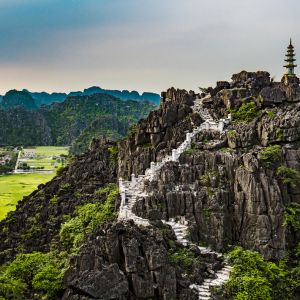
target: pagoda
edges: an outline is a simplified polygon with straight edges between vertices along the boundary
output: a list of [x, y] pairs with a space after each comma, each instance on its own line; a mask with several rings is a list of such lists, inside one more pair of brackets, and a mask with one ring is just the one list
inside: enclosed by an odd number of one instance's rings
[[287, 48], [287, 52], [285, 61], [286, 63], [284, 66], [286, 70], [286, 71], [282, 79], [282, 83], [283, 83], [286, 85], [294, 84], [298, 85], [299, 83], [299, 79], [296, 75], [294, 70], [297, 66], [295, 63], [296, 60], [294, 50], [294, 46], [292, 45], [292, 41], [290, 38], [290, 42]]
[[287, 49], [286, 60], [285, 58], [286, 65], [284, 66], [286, 69], [286, 75], [289, 76], [296, 76], [294, 70], [295, 67], [298, 67], [295, 64], [296, 58], [295, 60], [294, 46], [292, 45], [292, 41], [290, 38], [290, 43]]

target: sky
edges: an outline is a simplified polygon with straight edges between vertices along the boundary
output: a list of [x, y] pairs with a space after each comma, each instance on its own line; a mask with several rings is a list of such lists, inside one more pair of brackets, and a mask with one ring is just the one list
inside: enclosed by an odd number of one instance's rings
[[199, 87], [213, 86], [217, 80], [230, 80], [232, 74], [245, 70], [249, 71], [266, 70], [279, 81], [284, 71], [282, 65], [289, 38], [293, 38], [294, 45], [300, 54], [300, 20], [299, 16], [300, 4], [299, 0], [162, 0], [0, 0], [0, 93], [3, 94], [11, 89], [28, 89], [32, 91], [65, 92], [81, 90], [94, 85], [102, 88], [160, 92], [172, 86], [197, 91]]

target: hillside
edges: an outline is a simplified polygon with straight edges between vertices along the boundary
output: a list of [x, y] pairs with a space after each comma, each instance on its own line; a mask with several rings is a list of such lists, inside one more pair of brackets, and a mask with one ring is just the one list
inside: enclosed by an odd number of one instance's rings
[[7, 110], [17, 107], [22, 107], [28, 110], [32, 110], [37, 108], [38, 106], [34, 99], [30, 93], [26, 91], [22, 91], [12, 90], [8, 92], [7, 92], [0, 103], [0, 109]]
[[[117, 143], [104, 140], [94, 140], [89, 151], [77, 157], [51, 181], [21, 201], [16, 210], [0, 223], [0, 264], [9, 263], [0, 271], [0, 295], [6, 299], [41, 299], [87, 300], [98, 299], [201, 299], [240, 299], [295, 300], [300, 298], [299, 256], [300, 230], [300, 88], [298, 78], [284, 77], [282, 82], [272, 82], [268, 72], [243, 72], [232, 75], [232, 82], [222, 81], [202, 94], [172, 88], [162, 94], [161, 106], [132, 128], [129, 135]], [[70, 98], [71, 103], [65, 104], [68, 108], [62, 118], [72, 122], [71, 115], [77, 111]], [[57, 108], [52, 107], [49, 114]]]
[[98, 120], [97, 130], [89, 134], [89, 139], [84, 139], [85, 143], [82, 147], [86, 149], [92, 137], [102, 134], [106, 134], [114, 139], [118, 138], [125, 135], [129, 126], [147, 115], [155, 106], [147, 102], [142, 101], [138, 102], [129, 100], [125, 102], [114, 97], [104, 94], [96, 94], [89, 96], [76, 96], [70, 97], [62, 103], [55, 103], [49, 106], [44, 106], [36, 110], [30, 111], [20, 107], [7, 110], [0, 110], [0, 145], [69, 145], [79, 137], [86, 128], [91, 125], [94, 121]]
[[5, 110], [19, 106], [21, 106], [29, 110], [36, 109], [44, 105], [50, 105], [53, 103], [59, 103], [63, 102], [70, 96], [90, 96], [94, 94], [105, 94], [110, 95], [125, 101], [129, 100], [140, 101], [147, 101], [159, 105], [160, 97], [158, 94], [147, 92], [140, 94], [136, 91], [132, 91], [122, 90], [124, 91], [103, 89], [99, 87], [91, 87], [80, 91], [73, 92], [67, 93], [58, 93], [36, 92], [31, 92], [25, 89], [21, 91], [14, 90], [8, 91], [5, 95], [0, 97], [0, 108]]

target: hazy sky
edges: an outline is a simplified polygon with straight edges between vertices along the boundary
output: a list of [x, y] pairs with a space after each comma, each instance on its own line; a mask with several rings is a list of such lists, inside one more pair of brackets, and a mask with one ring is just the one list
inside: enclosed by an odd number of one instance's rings
[[0, 94], [12, 88], [20, 89], [25, 88], [37, 91], [64, 91], [79, 90], [94, 85], [110, 88], [160, 92], [171, 86], [196, 90], [198, 86], [212, 85], [218, 80], [230, 80], [231, 74], [244, 70], [267, 70], [279, 79], [283, 72], [283, 60], [289, 37], [292, 35], [296, 49], [300, 54], [300, 20], [299, 16], [300, 4], [299, 0], [173, 0], [0, 0]]

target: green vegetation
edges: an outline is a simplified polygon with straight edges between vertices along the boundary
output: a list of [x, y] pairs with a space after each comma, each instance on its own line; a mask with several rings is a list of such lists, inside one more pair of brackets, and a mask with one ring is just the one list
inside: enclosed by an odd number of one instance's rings
[[[25, 169], [23, 165], [27, 165], [28, 167], [27, 169], [48, 170], [53, 170], [65, 165], [67, 162], [68, 151], [68, 147], [43, 146], [37, 146], [39, 147], [24, 148], [21, 153], [20, 161], [19, 166], [20, 169]], [[34, 155], [31, 157], [26, 157], [26, 152], [32, 152]]]
[[61, 289], [62, 285], [62, 280], [66, 265], [65, 260], [59, 259], [49, 252], [48, 254], [37, 252], [27, 254], [19, 254], [14, 261], [3, 267], [0, 272], [0, 299], [15, 300], [32, 299], [31, 296], [35, 294], [35, 299], [57, 299], [58, 293]]
[[299, 185], [300, 178], [300, 174], [299, 173], [296, 169], [290, 168], [286, 166], [282, 165], [277, 168], [276, 175], [281, 179], [284, 184], [286, 184], [291, 187], [295, 187], [298, 185]]
[[35, 151], [37, 156], [55, 156], [68, 155], [68, 147], [56, 146], [36, 146], [38, 147], [34, 147]]
[[133, 125], [129, 126], [128, 131], [128, 135], [130, 136], [134, 136], [137, 132], [137, 125], [135, 124], [131, 124]]
[[81, 243], [85, 235], [92, 232], [96, 228], [102, 224], [115, 216], [115, 202], [118, 195], [118, 187], [114, 184], [109, 184], [102, 188], [95, 193], [95, 197], [101, 195], [107, 197], [104, 203], [100, 202], [90, 203], [77, 207], [76, 212], [77, 216], [71, 219], [65, 223], [61, 226], [60, 235], [61, 241], [67, 250], [72, 253], [76, 253], [79, 249]]
[[253, 102], [246, 103], [242, 105], [239, 109], [232, 111], [233, 120], [237, 121], [238, 122], [247, 122], [247, 123], [251, 121], [259, 115], [259, 110], [256, 105], [255, 102], [251, 101]]
[[[100, 136], [104, 136], [111, 141], [115, 141], [120, 139], [126, 136], [129, 122], [132, 123], [128, 119], [128, 122], [125, 117], [120, 119], [116, 119], [112, 114], [108, 116], [103, 116], [97, 117], [97, 119], [92, 122], [89, 126], [82, 131], [78, 138], [77, 137], [71, 146], [70, 151], [71, 154], [79, 154], [84, 152], [88, 150], [90, 144], [93, 138], [99, 138]], [[135, 122], [139, 120], [133, 120], [132, 122]]]
[[187, 156], [194, 155], [196, 151], [196, 150], [191, 148], [186, 150], [182, 153], [182, 155]]
[[262, 150], [259, 157], [262, 162], [267, 166], [269, 167], [271, 166], [280, 160], [281, 156], [281, 147], [278, 145], [271, 145]]
[[60, 185], [60, 191], [66, 192], [71, 190], [72, 187], [71, 184], [67, 183], [63, 183], [65, 184]]
[[58, 176], [62, 175], [62, 173], [66, 170], [67, 170], [68, 167], [66, 166], [61, 166], [57, 168], [56, 171], [56, 175]]
[[114, 146], [109, 148], [108, 147], [109, 157], [110, 155], [110, 160], [116, 163], [117, 163], [118, 159], [118, 146]]
[[222, 147], [224, 148], [220, 148], [220, 152], [225, 153], [230, 153], [234, 152], [234, 150], [228, 147]]
[[8, 212], [14, 210], [18, 201], [22, 199], [24, 196], [28, 195], [36, 189], [39, 184], [45, 183], [49, 181], [53, 178], [54, 174], [44, 174], [31, 173], [27, 174], [15, 174], [0, 176], [0, 220], [4, 219]]
[[0, 175], [5, 174], [6, 174], [13, 171], [14, 170], [17, 159], [17, 152], [10, 148], [11, 147], [7, 147], [5, 148], [0, 148], [0, 161], [2, 161], [2, 163], [0, 163]]
[[204, 218], [206, 219], [204, 220], [209, 220], [211, 216], [212, 212], [211, 208], [203, 208], [202, 210]]
[[52, 205], [56, 205], [58, 202], [58, 198], [56, 195], [50, 199], [51, 206]]
[[144, 143], [146, 144], [142, 144], [141, 147], [145, 149], [149, 149], [152, 148], [152, 144], [150, 143]]
[[175, 249], [177, 248], [171, 248], [169, 251], [169, 256], [170, 260], [172, 263], [177, 265], [178, 264], [185, 268], [188, 268], [192, 266], [195, 264], [200, 262], [200, 258], [193, 252], [187, 248], [181, 248]]
[[215, 195], [215, 191], [213, 187], [213, 182], [214, 180], [218, 180], [219, 175], [218, 172], [211, 170], [207, 170], [201, 177], [200, 175], [200, 180], [201, 182], [204, 186], [203, 190], [204, 190], [206, 194], [210, 197], [212, 197]]
[[278, 140], [282, 139], [283, 135], [283, 133], [282, 129], [278, 128], [277, 127], [275, 134], [276, 139]]
[[267, 111], [267, 116], [271, 119], [273, 119], [275, 116], [275, 112], [273, 111]]
[[286, 226], [288, 226], [296, 231], [299, 231], [300, 229], [300, 204], [296, 203], [292, 203], [287, 207], [286, 208], [284, 214], [284, 222]]
[[[123, 101], [114, 97], [104, 94], [94, 94], [94, 95], [82, 97], [69, 97], [62, 103], [57, 103], [41, 107], [36, 110], [27, 110], [21, 107], [13, 108], [9, 110], [0, 110], [0, 124], [1, 132], [6, 133], [0, 136], [3, 145], [54, 145], [59, 146], [68, 145], [72, 145], [70, 150], [72, 154], [78, 154], [88, 149], [90, 143], [93, 138], [105, 135], [111, 139], [116, 139], [126, 136], [128, 127], [133, 124], [137, 123], [140, 119], [147, 116], [156, 106], [146, 101]], [[43, 126], [39, 126], [42, 122]], [[77, 137], [80, 140], [76, 141]]]
[[264, 260], [258, 252], [247, 250], [237, 247], [228, 254], [229, 261], [234, 267], [229, 280], [225, 285], [225, 290], [226, 294], [230, 299], [247, 300], [288, 300], [295, 299], [293, 296], [297, 287], [299, 287], [300, 283], [297, 277], [300, 270], [298, 265], [292, 268], [288, 268], [287, 261], [281, 261], [277, 263], [271, 262]]
[[202, 184], [208, 187], [211, 187], [212, 185], [212, 181], [218, 178], [218, 172], [211, 170], [206, 171], [201, 177], [200, 175], [200, 180]]
[[237, 134], [238, 133], [234, 130], [229, 130], [227, 133], [228, 137], [232, 138], [236, 136]]
[[201, 93], [203, 93], [207, 94], [209, 91], [209, 89], [208, 88], [198, 87]]

